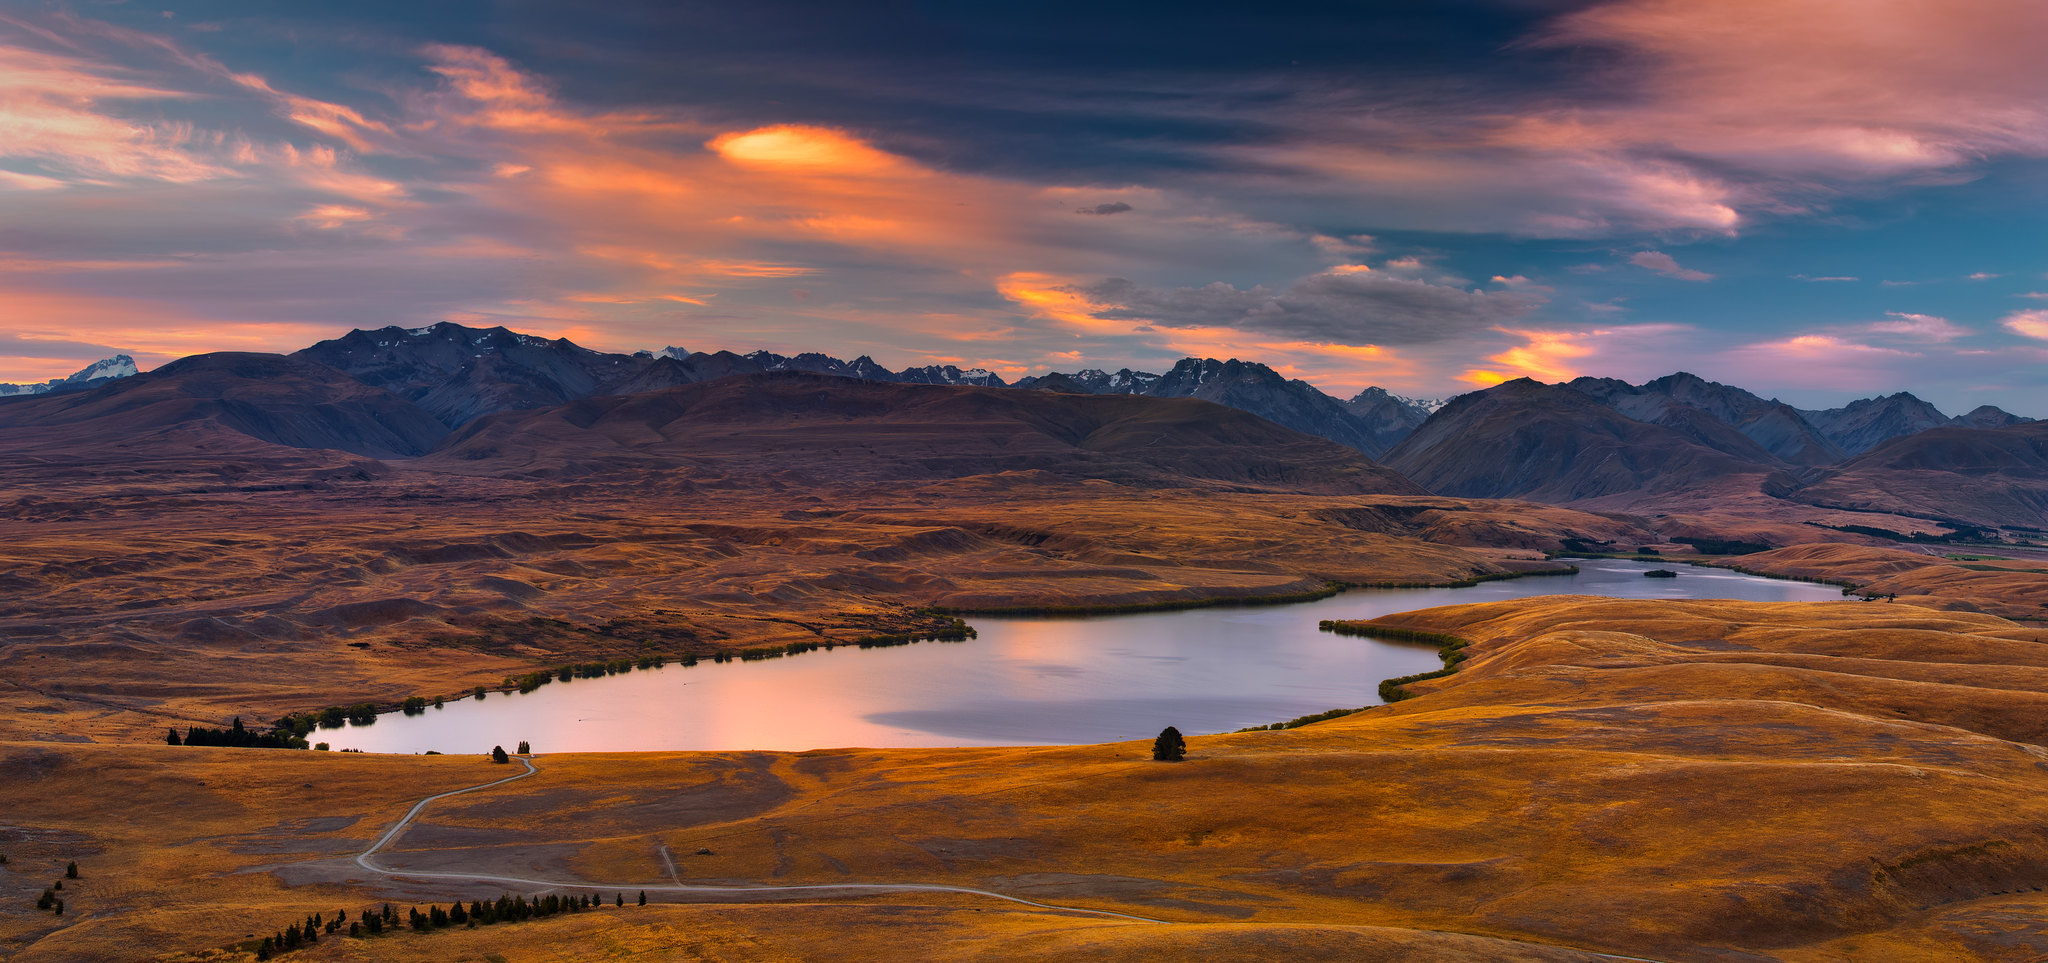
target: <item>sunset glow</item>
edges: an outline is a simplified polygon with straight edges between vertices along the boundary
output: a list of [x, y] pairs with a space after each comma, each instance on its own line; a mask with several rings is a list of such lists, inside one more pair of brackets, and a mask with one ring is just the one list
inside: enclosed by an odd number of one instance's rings
[[[1442, 395], [1512, 377], [1652, 377], [1682, 368], [1812, 403], [1909, 386], [1956, 408], [2021, 399], [2046, 378], [2019, 346], [2048, 341], [2048, 322], [2014, 304], [2043, 283], [2039, 211], [2013, 211], [2011, 197], [2036, 197], [2048, 151], [2048, 75], [2029, 40], [2048, 32], [2048, 12], [2019, 0], [1978, 0], [1937, 8], [1907, 1], [1610, 0], [1554, 15], [1511, 4], [1432, 27], [1484, 50], [1425, 63], [1382, 56], [1368, 39], [1309, 43], [1289, 79], [1226, 56], [1145, 46], [1126, 72], [993, 38], [944, 62], [814, 39], [744, 53], [715, 18], [663, 20], [658, 42], [622, 12], [568, 24], [539, 14], [401, 21], [315, 6], [254, 20], [110, 8], [0, 13], [0, 259], [49, 269], [0, 271], [0, 380], [43, 381], [120, 351], [150, 367], [186, 352], [245, 347], [287, 350], [355, 328], [456, 319], [555, 335], [578, 330], [598, 349], [675, 345], [875, 355], [885, 365], [970, 357], [1021, 374], [1084, 366], [1162, 370], [1183, 354], [1245, 357], [1339, 393], [1375, 384], [1413, 395]], [[1202, 19], [1200, 29], [1259, 48], [1299, 45], [1263, 21]], [[632, 74], [589, 66], [651, 43], [670, 53]], [[1260, 103], [1206, 92], [1288, 90]], [[1566, 48], [1604, 52], [1570, 66], [1551, 59]], [[1321, 32], [1349, 38], [1360, 23], [1332, 19]]]

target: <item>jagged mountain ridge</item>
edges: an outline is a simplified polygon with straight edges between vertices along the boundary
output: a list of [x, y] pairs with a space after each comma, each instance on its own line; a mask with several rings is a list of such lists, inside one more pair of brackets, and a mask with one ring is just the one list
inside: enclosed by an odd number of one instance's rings
[[[1805, 417], [1845, 451], [1851, 454], [1861, 454], [1889, 441], [1933, 429], [1957, 424], [1957, 420], [1945, 415], [1932, 405], [1904, 391], [1888, 396], [1854, 401], [1840, 408], [1801, 412]], [[2004, 413], [1994, 408], [1988, 413], [1981, 407], [1972, 413], [1992, 418]]]
[[1124, 368], [1112, 373], [1095, 368], [1019, 380], [1015, 387], [1073, 393], [1141, 395], [1151, 397], [1195, 397], [1243, 410], [1290, 428], [1338, 442], [1378, 459], [1426, 418], [1427, 411], [1382, 392], [1367, 404], [1341, 402], [1300, 379], [1287, 379], [1266, 365], [1238, 360], [1184, 358], [1163, 375]]
[[1420, 486], [1348, 448], [1198, 399], [1164, 399], [1025, 392], [967, 386], [936, 392], [928, 386], [841, 378], [800, 371], [758, 373], [633, 395], [597, 397], [554, 408], [493, 414], [464, 426], [418, 465], [451, 473], [538, 478], [587, 478], [627, 472], [669, 472], [686, 465], [714, 473], [774, 478], [785, 484], [814, 485], [830, 480], [923, 480], [1031, 472], [1141, 486], [1221, 485], [1232, 489], [1343, 493], [1425, 494]]
[[[1460, 497], [1518, 498], [1561, 503], [1638, 493], [1667, 494], [1688, 490], [1707, 492], [1738, 478], [1761, 478], [1778, 469], [1770, 462], [1733, 454], [1696, 439], [1691, 432], [1631, 418], [1573, 388], [1518, 379], [1452, 400], [1388, 453], [1385, 463], [1436, 493]], [[1697, 415], [1690, 429], [1711, 420]], [[1771, 456], [1752, 446], [1766, 460]]]
[[[335, 368], [366, 384], [386, 389], [421, 408], [452, 430], [492, 412], [547, 408], [590, 397], [637, 394], [743, 374], [802, 372], [876, 382], [1004, 387], [1004, 379], [986, 370], [931, 364], [893, 372], [866, 355], [847, 362], [821, 353], [693, 351], [673, 346], [626, 355], [591, 350], [564, 339], [539, 338], [500, 328], [482, 329], [445, 322], [421, 328], [359, 331], [303, 349], [295, 356]], [[1812, 413], [1682, 372], [1635, 386], [1615, 379], [1581, 378], [1562, 386], [1631, 421], [1662, 428], [1748, 468], [1806, 478], [1896, 436], [1948, 425], [1993, 426], [2029, 422], [1988, 405], [1954, 420], [1906, 392]], [[1255, 414], [1268, 420], [1381, 458], [1446, 408], [1369, 387], [1345, 402], [1253, 361], [1186, 358], [1165, 373], [1087, 369], [1023, 379], [1014, 386], [1053, 392], [1199, 398]], [[1613, 486], [1561, 478], [1529, 485], [1526, 490], [1559, 494]], [[1669, 487], [1652, 472], [1640, 479], [1652, 487]], [[1468, 443], [1482, 449], [1498, 441], [1475, 436]], [[418, 445], [384, 449], [409, 455]]]
[[[1774, 400], [1767, 401], [1745, 390], [1702, 379], [1689, 373], [1680, 372], [1636, 386], [1616, 379], [1581, 377], [1563, 385], [1638, 421], [1670, 427], [1707, 446], [1746, 459], [1800, 466], [1817, 466], [1837, 463], [1848, 456], [1797, 410]], [[1731, 436], [1722, 428], [1731, 429], [1737, 437]]]

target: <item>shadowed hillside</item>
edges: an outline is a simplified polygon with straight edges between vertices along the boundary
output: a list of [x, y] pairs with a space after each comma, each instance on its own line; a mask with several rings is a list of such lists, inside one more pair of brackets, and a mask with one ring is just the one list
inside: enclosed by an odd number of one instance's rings
[[293, 448], [345, 451], [375, 457], [406, 457], [425, 453], [448, 433], [430, 414], [388, 392], [361, 384], [339, 371], [308, 361], [269, 354], [217, 353], [184, 358], [145, 374], [119, 379], [91, 391], [34, 397], [0, 403], [0, 445], [42, 430], [38, 444], [51, 451], [109, 449], [116, 446], [141, 444], [168, 431], [230, 431], [261, 442]]
[[1982, 525], [2018, 526], [2038, 530], [2048, 526], [2048, 422], [2025, 422], [2002, 428], [1944, 427], [1894, 439], [1836, 468], [1791, 496], [1802, 502], [1872, 511], [1893, 511]]
[[588, 399], [559, 409], [491, 416], [462, 429], [421, 465], [449, 471], [539, 477], [566, 477], [691, 466], [752, 474], [790, 473], [793, 479], [928, 479], [1034, 471], [1138, 485], [1202, 483], [1299, 492], [1423, 494], [1423, 489], [1343, 446], [1286, 429], [1243, 412], [1198, 400], [891, 384], [797, 373], [778, 373], [738, 377], [633, 396]]
[[1519, 497], [1551, 502], [1566, 502], [1634, 492], [1666, 494], [1682, 490], [1714, 489], [1747, 476], [1751, 483], [1772, 468], [1707, 447], [1674, 429], [1630, 419], [1575, 390], [1519, 379], [1488, 390], [1465, 395], [1448, 404], [1387, 455], [1387, 464], [1439, 494], [1467, 497]]

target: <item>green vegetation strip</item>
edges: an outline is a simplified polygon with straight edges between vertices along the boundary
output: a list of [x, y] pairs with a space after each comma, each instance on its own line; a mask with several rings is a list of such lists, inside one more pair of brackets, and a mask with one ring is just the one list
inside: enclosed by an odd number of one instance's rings
[[1351, 589], [1411, 589], [1472, 587], [1486, 582], [1507, 580], [1530, 576], [1573, 575], [1580, 571], [1575, 565], [1562, 568], [1475, 574], [1466, 578], [1442, 581], [1424, 581], [1326, 582], [1321, 588], [1299, 592], [1263, 595], [1233, 596], [1096, 605], [972, 606], [930, 610], [947, 614], [996, 616], [1038, 616], [1053, 617], [1174, 611], [1211, 607], [1280, 605], [1322, 600]]
[[1325, 620], [1318, 624], [1321, 630], [1337, 634], [1370, 637], [1384, 641], [1417, 643], [1436, 646], [1444, 667], [1437, 670], [1389, 679], [1381, 682], [1378, 691], [1383, 702], [1389, 704], [1413, 697], [1402, 687], [1410, 683], [1445, 677], [1455, 673], [1467, 656], [1463, 650], [1471, 644], [1469, 640], [1448, 634], [1374, 625], [1370, 622]]
[[[1378, 692], [1383, 703], [1389, 704], [1414, 697], [1403, 688], [1405, 684], [1452, 675], [1467, 657], [1463, 650], [1470, 644], [1469, 640], [1447, 634], [1380, 626], [1364, 621], [1322, 620], [1319, 624], [1320, 630], [1342, 635], [1369, 637], [1383, 641], [1416, 643], [1436, 646], [1444, 665], [1442, 669], [1384, 680], [1379, 684]], [[1294, 729], [1363, 711], [1370, 706], [1358, 708], [1336, 708], [1269, 725], [1248, 727], [1236, 731], [1246, 732]]]

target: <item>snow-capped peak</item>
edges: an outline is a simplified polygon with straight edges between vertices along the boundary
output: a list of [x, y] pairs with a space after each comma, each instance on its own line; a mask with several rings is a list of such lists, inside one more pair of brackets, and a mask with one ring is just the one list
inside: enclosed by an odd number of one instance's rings
[[123, 354], [95, 362], [61, 380], [64, 384], [75, 384], [98, 380], [132, 376], [139, 372], [133, 357]]
[[1397, 402], [1403, 405], [1420, 410], [1426, 413], [1433, 414], [1449, 402], [1450, 398], [1437, 398], [1425, 399], [1413, 398], [1397, 395], [1389, 395]]
[[68, 376], [39, 384], [0, 384], [0, 397], [41, 394], [60, 389], [67, 390], [94, 386], [101, 382], [136, 375], [139, 369], [131, 356], [120, 354], [115, 356], [95, 362]]

